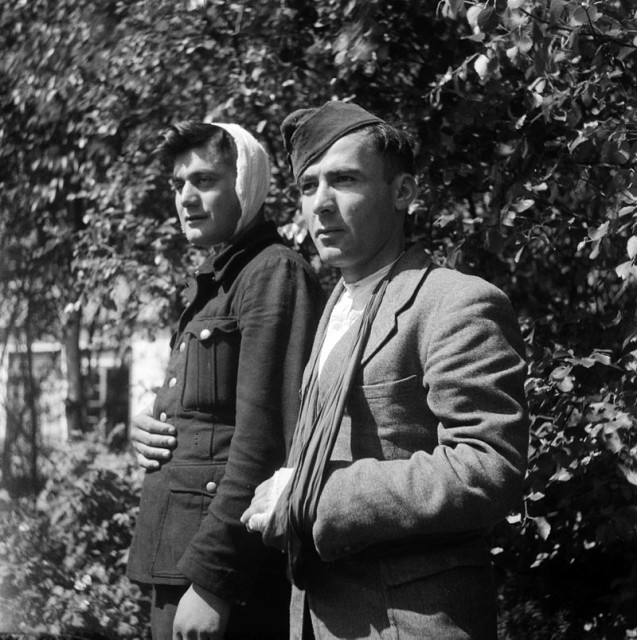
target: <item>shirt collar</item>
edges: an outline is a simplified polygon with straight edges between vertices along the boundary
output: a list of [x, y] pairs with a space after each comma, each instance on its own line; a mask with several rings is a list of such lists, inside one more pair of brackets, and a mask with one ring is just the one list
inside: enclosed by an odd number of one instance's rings
[[217, 282], [222, 282], [236, 268], [241, 268], [246, 264], [265, 247], [274, 243], [283, 243], [273, 222], [265, 221], [249, 229], [235, 241], [220, 246], [209, 255], [197, 271], [197, 277], [212, 275]]

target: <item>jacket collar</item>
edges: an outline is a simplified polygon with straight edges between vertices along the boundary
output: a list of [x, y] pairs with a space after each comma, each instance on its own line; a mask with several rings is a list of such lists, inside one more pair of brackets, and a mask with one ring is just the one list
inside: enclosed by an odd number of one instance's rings
[[395, 329], [398, 317], [402, 311], [410, 305], [421, 284], [434, 266], [430, 256], [426, 253], [422, 243], [416, 243], [406, 251], [397, 263], [390, 278], [387, 288], [373, 323], [361, 363], [363, 365], [374, 355]]
[[[273, 222], [269, 221], [263, 221], [248, 229], [234, 242], [225, 244], [214, 250], [203, 262], [196, 272], [196, 281], [213, 280], [219, 284], [233, 277], [254, 257], [269, 245], [283, 242]], [[190, 277], [187, 283], [188, 288], [186, 295], [190, 301], [195, 295], [196, 289], [193, 285], [195, 278]]]
[[[394, 267], [387, 288], [373, 324], [363, 355], [362, 365], [369, 360], [390, 335], [396, 325], [396, 318], [410, 303], [421, 283], [427, 275], [432, 267], [431, 257], [426, 253], [422, 243], [416, 243], [403, 254]], [[311, 363], [318, 355], [331, 313], [344, 288], [343, 281], [339, 280], [328, 300], [318, 326], [310, 361]], [[310, 366], [305, 371], [303, 384], [306, 384]]]

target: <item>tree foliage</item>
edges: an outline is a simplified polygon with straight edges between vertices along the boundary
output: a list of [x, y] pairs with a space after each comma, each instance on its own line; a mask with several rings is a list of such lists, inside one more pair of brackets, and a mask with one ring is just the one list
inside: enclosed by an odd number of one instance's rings
[[75, 637], [99, 639], [122, 638], [150, 638], [146, 631], [149, 611], [148, 598], [124, 576], [127, 550], [138, 509], [138, 497], [141, 484], [140, 470], [132, 455], [109, 448], [106, 443], [90, 437], [84, 441], [62, 446], [52, 451], [41, 471], [47, 481], [35, 505], [26, 497], [3, 506], [0, 514], [0, 633], [22, 635], [44, 634], [59, 637]]
[[333, 99], [353, 100], [390, 121], [404, 124], [415, 134], [421, 191], [407, 226], [411, 238], [422, 238], [438, 261], [485, 277], [507, 292], [520, 316], [529, 356], [528, 394], [533, 428], [525, 501], [496, 534], [494, 556], [502, 582], [503, 637], [620, 638], [637, 625], [636, 493], [637, 271], [637, 184], [635, 180], [637, 25], [634, 3], [629, 0], [507, 0], [418, 2], [413, 0], [263, 0], [256, 2], [134, 0], [130, 2], [73, 0], [25, 0], [1, 6], [0, 253], [4, 273], [3, 292], [11, 301], [4, 329], [15, 332], [28, 317], [35, 332], [61, 334], [71, 311], [80, 312], [84, 326], [125, 333], [144, 322], [153, 327], [174, 318], [179, 309], [178, 282], [197, 256], [183, 247], [161, 169], [149, 158], [159, 130], [174, 120], [208, 115], [245, 124], [264, 141], [275, 163], [269, 213], [297, 243], [307, 246], [306, 232], [297, 214], [297, 196], [279, 139], [278, 125], [291, 110]]

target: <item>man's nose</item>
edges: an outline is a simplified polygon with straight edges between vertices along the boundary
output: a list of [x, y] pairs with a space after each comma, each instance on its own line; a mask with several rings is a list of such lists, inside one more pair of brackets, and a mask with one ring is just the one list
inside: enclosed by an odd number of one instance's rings
[[335, 211], [335, 202], [333, 190], [328, 183], [324, 181], [320, 181], [317, 186], [317, 187], [314, 199], [313, 213], [316, 215], [323, 213]]
[[190, 181], [186, 180], [183, 186], [179, 195], [183, 207], [193, 203], [197, 201], [197, 191]]

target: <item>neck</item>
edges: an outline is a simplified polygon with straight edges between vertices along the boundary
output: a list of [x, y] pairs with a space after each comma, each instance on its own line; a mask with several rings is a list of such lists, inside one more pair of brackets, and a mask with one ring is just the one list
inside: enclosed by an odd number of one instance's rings
[[401, 256], [404, 251], [405, 245], [404, 237], [402, 235], [395, 245], [385, 247], [371, 260], [362, 269], [356, 266], [350, 267], [341, 267], [341, 274], [345, 283], [349, 284], [353, 284], [379, 271], [385, 267], [392, 264]]

